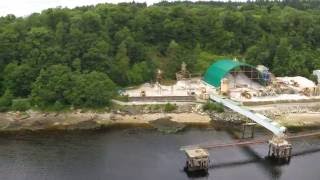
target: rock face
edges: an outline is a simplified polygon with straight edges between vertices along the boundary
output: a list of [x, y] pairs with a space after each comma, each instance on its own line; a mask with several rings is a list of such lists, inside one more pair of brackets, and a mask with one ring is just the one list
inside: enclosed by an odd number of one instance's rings
[[225, 112], [221, 113], [212, 112], [209, 114], [212, 121], [223, 121], [227, 122], [240, 123], [246, 120], [247, 119], [243, 116], [237, 113], [232, 112], [228, 110], [225, 110]]
[[16, 112], [0, 113], [0, 131], [13, 131], [30, 130], [32, 131], [48, 129], [58, 129], [56, 130], [65, 129], [71, 130], [80, 129], [78, 130], [85, 129], [93, 129], [98, 128], [102, 125], [95, 120], [96, 116], [91, 113], [79, 113], [75, 112], [71, 113], [60, 113], [62, 114], [54, 113], [45, 113], [30, 111], [22, 113]]
[[174, 133], [184, 129], [186, 125], [171, 120], [171, 117], [164, 117], [153, 121], [150, 121], [150, 124], [159, 131], [161, 132], [168, 133]]
[[[206, 124], [210, 124], [210, 119], [207, 115], [203, 115], [195, 113], [178, 111], [180, 112], [162, 113], [138, 113], [128, 109], [128, 112], [120, 111], [110, 113], [106, 112], [101, 113], [76, 111], [64, 113], [46, 113], [31, 111], [21, 113], [17, 112], [0, 113], [0, 132], [13, 131], [22, 131], [26, 130], [30, 131], [45, 130], [82, 130], [97, 129], [113, 125], [128, 126], [136, 125], [134, 126], [153, 127], [163, 132], [176, 132], [184, 128], [186, 124], [195, 123]], [[185, 105], [186, 111], [190, 111]]]

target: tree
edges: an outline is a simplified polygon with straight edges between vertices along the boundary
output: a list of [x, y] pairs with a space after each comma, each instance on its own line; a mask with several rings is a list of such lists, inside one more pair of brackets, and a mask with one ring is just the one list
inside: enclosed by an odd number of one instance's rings
[[41, 71], [34, 84], [32, 88], [32, 98], [35, 104], [41, 107], [45, 107], [58, 101], [62, 102], [64, 104], [68, 104], [68, 101], [66, 99], [66, 95], [70, 90], [70, 89], [73, 85], [73, 83], [71, 77], [71, 71], [69, 67], [62, 65], [53, 65], [46, 68], [41, 70]]
[[168, 77], [173, 78], [175, 74], [179, 68], [179, 67], [182, 62], [180, 58], [179, 57], [181, 54], [181, 48], [178, 43], [177, 43], [173, 40], [172, 40], [169, 45], [166, 52], [167, 60], [167, 62], [165, 66], [167, 68], [162, 68], [165, 69], [165, 73], [167, 76]]
[[158, 67], [164, 71], [165, 78], [174, 79], [176, 73], [180, 68], [182, 62], [186, 63], [189, 71], [193, 73], [202, 73], [217, 59], [222, 58], [245, 57], [246, 62], [253, 65], [264, 64], [277, 76], [290, 75], [302, 75], [310, 78], [312, 70], [320, 68], [320, 18], [319, 13], [320, 3], [316, 1], [286, 1], [277, 2], [269, 1], [233, 2], [163, 2], [149, 8], [143, 3], [100, 4], [96, 6], [77, 7], [73, 9], [61, 8], [54, 8], [22, 18], [18, 18], [12, 15], [0, 17], [0, 95], [4, 95], [8, 90], [16, 98], [27, 98], [31, 96], [38, 106], [52, 106], [58, 110], [74, 103], [66, 97], [77, 78], [84, 79], [89, 74], [94, 71], [106, 74], [115, 84], [123, 87], [143, 83], [150, 80]]
[[277, 48], [273, 62], [273, 72], [279, 75], [283, 75], [288, 74], [288, 73], [290, 70], [287, 65], [288, 65], [288, 61], [290, 57], [290, 52], [291, 48], [289, 44], [287, 39], [286, 38], [282, 38], [281, 40], [280, 38], [280, 42]]
[[86, 74], [74, 74], [73, 76], [74, 86], [72, 86], [70, 91], [67, 96], [68, 101], [73, 105], [79, 107], [102, 107], [108, 105], [110, 102], [110, 100], [116, 92], [116, 87], [114, 83], [112, 81], [106, 74], [99, 72], [93, 71], [93, 72]]
[[128, 82], [128, 78], [127, 74], [129, 69], [129, 61], [130, 61], [127, 55], [127, 50], [125, 42], [122, 42], [119, 46], [115, 57], [115, 61], [114, 63], [110, 65], [110, 74], [112, 78], [112, 80], [121, 85], [126, 85]]
[[11, 92], [9, 91], [11, 90], [6, 90], [3, 96], [1, 97], [0, 98], [0, 112], [9, 110], [11, 106], [13, 98], [14, 98]]
[[152, 77], [152, 69], [149, 68], [147, 63], [146, 62], [142, 62], [140, 63], [134, 64], [132, 68], [129, 70], [128, 75], [128, 79], [130, 84], [140, 84], [146, 81], [151, 79]]
[[26, 64], [18, 65], [14, 63], [9, 63], [6, 67], [4, 71], [4, 87], [12, 92], [15, 97], [26, 97], [30, 94], [31, 90], [31, 86], [34, 81], [36, 77], [36, 74], [35, 69]]
[[109, 49], [110, 47], [108, 43], [102, 40], [100, 40], [87, 50], [88, 51], [84, 53], [82, 60], [82, 64], [83, 70], [94, 71], [94, 70], [103, 72], [104, 71], [106, 70], [110, 59], [108, 55]]
[[162, 68], [165, 70], [167, 77], [173, 78], [174, 76], [175, 78], [175, 73], [180, 69], [182, 62], [185, 62], [187, 65], [189, 70], [194, 68], [195, 65], [200, 52], [199, 46], [193, 49], [184, 48], [174, 41], [171, 41], [167, 49], [166, 55], [167, 57], [167, 61], [165, 64], [165, 68]]

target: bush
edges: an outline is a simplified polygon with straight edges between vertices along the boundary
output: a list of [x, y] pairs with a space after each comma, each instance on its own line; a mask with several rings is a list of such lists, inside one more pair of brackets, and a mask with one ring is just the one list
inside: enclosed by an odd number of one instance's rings
[[52, 110], [55, 111], [61, 111], [65, 109], [66, 107], [64, 104], [59, 101], [56, 101], [52, 107]]
[[220, 113], [224, 112], [224, 108], [222, 104], [218, 103], [207, 102], [207, 103], [203, 105], [203, 110], [206, 111], [212, 112], [213, 111]]
[[124, 102], [129, 102], [129, 96], [127, 95], [119, 95], [117, 96], [113, 99]]
[[29, 109], [30, 109], [31, 105], [29, 99], [16, 99], [12, 101], [12, 104], [11, 109], [14, 111], [25, 111]]
[[167, 112], [171, 112], [177, 109], [177, 106], [174, 104], [167, 103], [164, 107], [164, 111]]
[[6, 90], [3, 96], [1, 97], [0, 98], [0, 112], [8, 111], [10, 109], [12, 102], [13, 96], [11, 92], [7, 90]]

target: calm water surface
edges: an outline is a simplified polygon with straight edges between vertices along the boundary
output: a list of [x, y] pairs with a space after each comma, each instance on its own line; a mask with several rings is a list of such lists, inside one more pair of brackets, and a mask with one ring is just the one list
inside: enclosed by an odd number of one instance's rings
[[0, 135], [0, 180], [65, 180], [69, 179], [86, 180], [102, 180], [106, 179], [113, 180], [176, 180], [195, 179], [228, 180], [236, 179], [241, 180], [320, 180], [320, 139], [311, 139], [294, 142], [293, 157], [289, 165], [273, 165], [263, 157], [267, 154], [267, 145], [255, 145], [248, 147], [240, 147], [210, 150], [212, 167], [209, 171], [209, 176], [198, 178], [188, 177], [182, 170], [185, 159], [184, 154], [178, 150], [180, 146], [209, 141], [215, 143], [227, 142], [232, 140], [228, 133], [221, 131], [194, 129], [176, 134], [167, 135], [151, 130], [121, 129], [123, 130], [108, 130], [92, 132], [82, 132], [64, 133], [60, 132], [17, 135]]

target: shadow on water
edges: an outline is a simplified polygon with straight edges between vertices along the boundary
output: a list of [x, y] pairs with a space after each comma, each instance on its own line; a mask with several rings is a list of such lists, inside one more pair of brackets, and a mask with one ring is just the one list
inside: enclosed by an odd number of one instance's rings
[[[212, 164], [211, 163], [210, 168], [216, 168], [214, 169], [221, 168], [226, 168], [233, 167], [250, 164], [253, 163], [261, 163], [268, 164], [276, 166], [286, 165], [289, 163], [281, 162], [277, 161], [270, 157], [267, 156], [263, 158], [259, 157], [241, 161], [225, 162], [227, 163]], [[320, 152], [320, 148], [313, 148], [315, 149], [310, 149], [299, 152], [293, 153], [292, 156], [293, 157], [306, 155]]]
[[[250, 157], [254, 158], [250, 160], [249, 160], [227, 163], [223, 165], [223, 164], [218, 165], [215, 167], [213, 166], [214, 168], [231, 167], [253, 163], [257, 163], [265, 172], [270, 177], [277, 179], [279, 179], [282, 173], [281, 169], [278, 168], [279, 166], [288, 164], [288, 162], [284, 163], [285, 162], [275, 160], [272, 158], [265, 156], [267, 157], [262, 157], [249, 146], [240, 146], [239, 149]], [[235, 127], [231, 127], [233, 128], [229, 128], [225, 131], [234, 139], [239, 139], [239, 135], [237, 133], [237, 128]]]
[[286, 165], [282, 163], [284, 162], [279, 162], [273, 159], [268, 157], [263, 157], [265, 158], [260, 157], [251, 147], [247, 146], [240, 147], [242, 151], [255, 159], [259, 160], [258, 162], [257, 160], [257, 165], [259, 165], [269, 176], [274, 178], [276, 179], [280, 178], [280, 177], [282, 173], [280, 169], [278, 167], [281, 165]]
[[[282, 171], [278, 168], [282, 166], [289, 165], [290, 163], [290, 159], [289, 161], [285, 161], [277, 160], [271, 157], [266, 156], [264, 157], [260, 157], [253, 149], [248, 146], [244, 146], [240, 147], [242, 151], [254, 158], [250, 159], [241, 161], [236, 161], [223, 163], [215, 164], [211, 164], [209, 168], [217, 169], [220, 168], [232, 168], [238, 166], [247, 165], [253, 163], [255, 163], [259, 165], [263, 168], [265, 172], [269, 174], [271, 178], [279, 179], [282, 173]], [[292, 153], [292, 157], [301, 156], [320, 152], [320, 147], [310, 149], [298, 152]]]
[[209, 175], [210, 174], [206, 171], [196, 171], [192, 172], [186, 171], [185, 172], [189, 178], [199, 178], [208, 177]]

